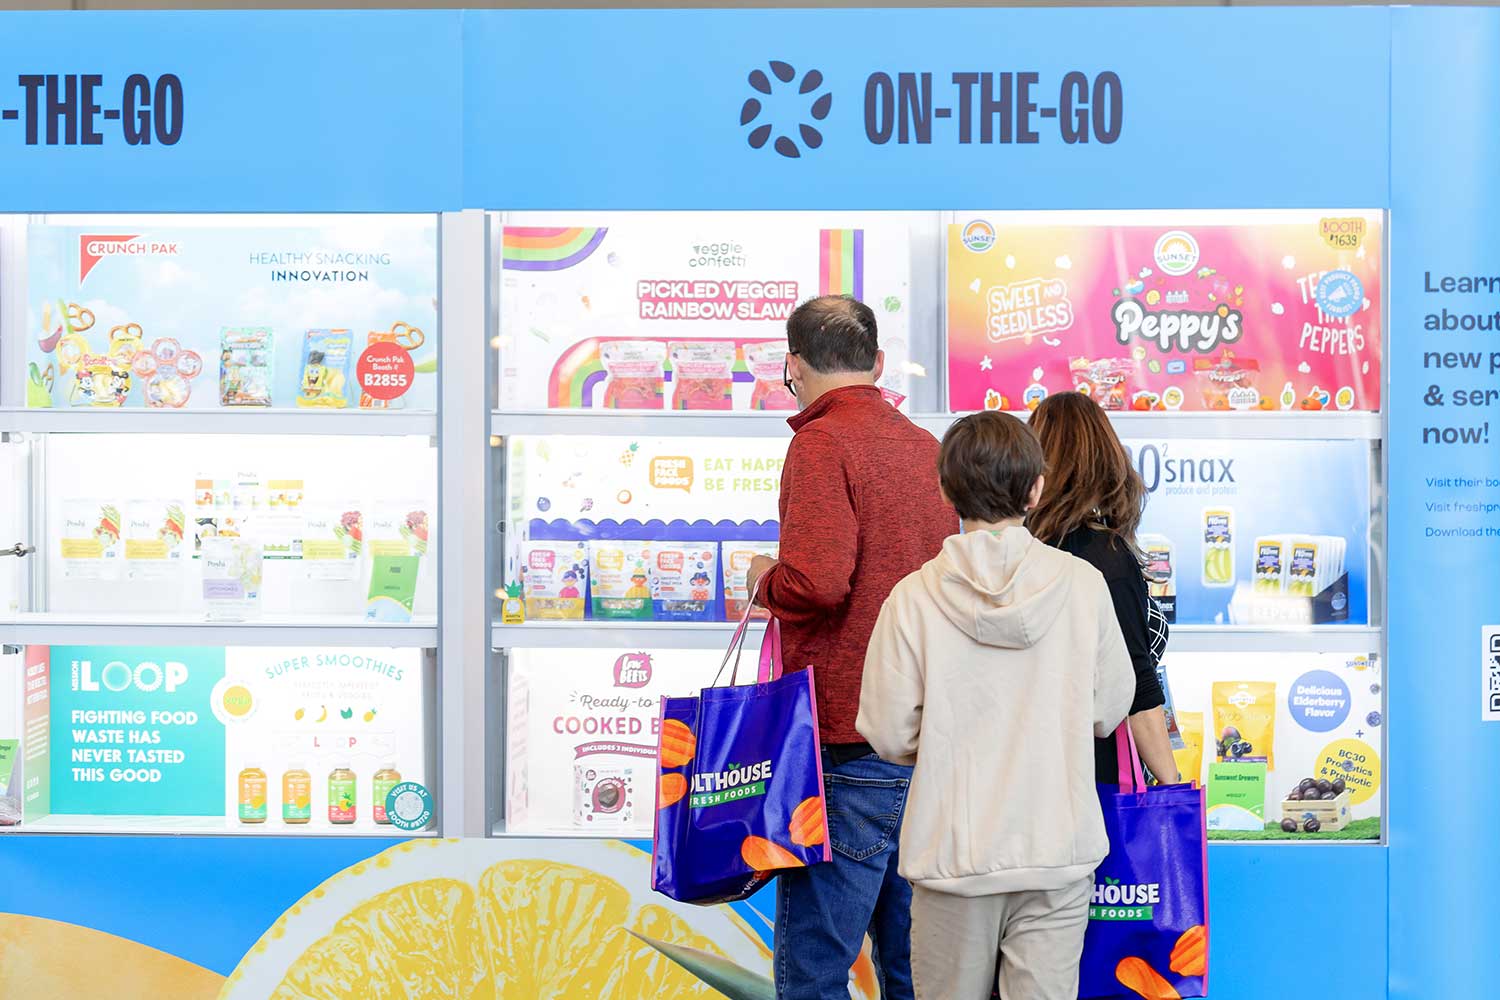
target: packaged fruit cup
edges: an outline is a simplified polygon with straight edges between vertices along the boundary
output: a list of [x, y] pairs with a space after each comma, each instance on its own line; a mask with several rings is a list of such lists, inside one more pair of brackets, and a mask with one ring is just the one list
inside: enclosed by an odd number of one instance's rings
[[783, 381], [786, 371], [785, 367], [788, 348], [786, 340], [745, 345], [745, 353], [747, 368], [755, 380], [750, 402], [750, 409], [759, 411], [793, 410], [797, 408], [796, 398], [786, 387]]
[[584, 618], [584, 595], [589, 575], [589, 558], [587, 546], [581, 541], [542, 541], [523, 543], [520, 555], [520, 571], [527, 617], [533, 620], [575, 620]]
[[712, 542], [659, 542], [653, 544], [648, 569], [648, 580], [652, 596], [654, 616], [657, 620], [674, 621], [710, 621], [714, 618], [718, 571], [717, 564], [717, 545]]
[[733, 409], [733, 381], [737, 352], [733, 342], [673, 342], [669, 347], [674, 383], [673, 410], [726, 411]]
[[[744, 614], [750, 598], [747, 586], [747, 573], [752, 560], [757, 556], [764, 556], [774, 559], [778, 556], [779, 547], [777, 542], [726, 541], [721, 544], [721, 558], [723, 569], [725, 608], [725, 618], [730, 621], [738, 621]], [[768, 620], [770, 614], [763, 609], [757, 609], [752, 617]]]
[[240, 772], [238, 778], [238, 819], [243, 824], [264, 824], [267, 817], [267, 780], [265, 772], [257, 767], [247, 767]]
[[1274, 770], [1273, 745], [1277, 705], [1276, 684], [1272, 682], [1223, 681], [1213, 683], [1211, 696], [1215, 731], [1218, 735], [1216, 753], [1220, 761], [1265, 760], [1268, 770]]
[[585, 759], [574, 764], [574, 827], [581, 831], [621, 832], [633, 829], [636, 808], [635, 797], [638, 784], [634, 767], [623, 764], [607, 764]]
[[591, 606], [593, 617], [599, 619], [632, 620], [649, 620], [652, 616], [652, 605], [649, 568], [653, 546], [644, 541], [610, 541], [596, 540], [589, 543]]
[[610, 341], [600, 347], [601, 362], [608, 376], [603, 398], [604, 408], [658, 410], [664, 408], [664, 364], [666, 357], [666, 345], [655, 341]]
[[1212, 507], [1203, 509], [1202, 518], [1204, 545], [1203, 549], [1202, 586], [1215, 588], [1230, 587], [1235, 583], [1234, 537], [1234, 511], [1229, 507]]

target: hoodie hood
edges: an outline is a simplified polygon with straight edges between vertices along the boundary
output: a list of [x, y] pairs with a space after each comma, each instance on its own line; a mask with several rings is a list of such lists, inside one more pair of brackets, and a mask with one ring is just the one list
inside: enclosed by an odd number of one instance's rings
[[980, 531], [948, 537], [940, 554], [922, 569], [922, 584], [947, 618], [958, 628], [980, 644], [1013, 649], [1031, 648], [1047, 631], [1068, 601], [1073, 574], [1068, 571], [1071, 557], [1036, 540], [1024, 527], [1014, 526], [998, 532]]

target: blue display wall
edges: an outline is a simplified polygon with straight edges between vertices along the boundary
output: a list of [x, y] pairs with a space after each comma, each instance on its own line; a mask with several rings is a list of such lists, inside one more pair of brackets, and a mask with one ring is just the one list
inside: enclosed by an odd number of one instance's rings
[[[971, 203], [1010, 208], [1389, 208], [1390, 218], [1389, 448], [1388, 846], [1220, 845], [1210, 849], [1214, 998], [1242, 1000], [1296, 992], [1325, 997], [1426, 999], [1491, 995], [1480, 935], [1500, 917], [1500, 896], [1488, 887], [1486, 842], [1500, 823], [1500, 789], [1487, 774], [1500, 752], [1500, 727], [1481, 721], [1488, 695], [1483, 626], [1499, 621], [1500, 520], [1483, 510], [1500, 492], [1494, 401], [1459, 407], [1454, 391], [1500, 386], [1497, 334], [1460, 318], [1495, 312], [1494, 294], [1461, 292], [1443, 279], [1500, 274], [1500, 143], [1490, 117], [1500, 104], [1500, 10], [1419, 8], [648, 12], [0, 14], [0, 212], [445, 211], [467, 208], [626, 209], [944, 209]], [[277, 916], [325, 878], [389, 845], [383, 841], [196, 839], [0, 835], [0, 910], [98, 928], [228, 976]], [[751, 142], [762, 121], [792, 143]]]

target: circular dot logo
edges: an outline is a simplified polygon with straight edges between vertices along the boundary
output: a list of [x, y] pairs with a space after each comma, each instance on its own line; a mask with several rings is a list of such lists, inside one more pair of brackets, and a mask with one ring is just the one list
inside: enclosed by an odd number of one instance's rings
[[748, 83], [754, 93], [742, 104], [739, 123], [748, 129], [747, 142], [754, 150], [769, 146], [782, 156], [791, 159], [801, 158], [804, 150], [816, 150], [822, 146], [824, 138], [819, 126], [830, 113], [833, 96], [824, 89], [824, 77], [820, 71], [813, 69], [800, 76], [792, 64], [772, 59], [766, 69], [757, 68], [748, 75]]

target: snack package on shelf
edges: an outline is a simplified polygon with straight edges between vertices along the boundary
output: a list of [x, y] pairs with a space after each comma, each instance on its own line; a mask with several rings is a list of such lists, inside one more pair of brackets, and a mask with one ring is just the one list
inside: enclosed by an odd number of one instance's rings
[[745, 347], [746, 366], [755, 380], [750, 401], [750, 409], [760, 411], [773, 410], [792, 411], [797, 409], [795, 396], [787, 389], [783, 381], [786, 371], [787, 341], [750, 344]]
[[1126, 410], [1129, 393], [1129, 381], [1138, 364], [1129, 358], [1117, 358], [1094, 360], [1083, 358], [1074, 358], [1068, 363], [1075, 389], [1092, 398], [1105, 410]]
[[1226, 350], [1218, 359], [1198, 358], [1193, 361], [1193, 371], [1199, 379], [1204, 408], [1216, 411], [1270, 409], [1270, 398], [1262, 396], [1256, 385], [1259, 374], [1259, 363], [1254, 360], [1236, 358], [1232, 352]]
[[715, 602], [717, 591], [717, 545], [712, 542], [657, 542], [652, 545], [648, 574], [655, 619], [665, 621], [711, 621], [715, 616]]
[[632, 620], [651, 620], [653, 610], [650, 585], [650, 564], [653, 544], [642, 541], [613, 541], [594, 540], [589, 543], [590, 586], [592, 616], [597, 619]]
[[734, 343], [726, 341], [712, 342], [674, 342], [669, 345], [669, 356], [672, 364], [674, 389], [672, 409], [677, 410], [710, 411], [728, 411], [733, 409], [733, 384], [737, 353]]
[[1221, 761], [1264, 761], [1269, 771], [1275, 768], [1273, 748], [1277, 706], [1277, 685], [1268, 681], [1221, 681], [1212, 684], [1214, 729], [1217, 736], [1217, 758]]
[[1200, 712], [1176, 712], [1176, 718], [1183, 742], [1183, 748], [1173, 750], [1183, 782], [1201, 782], [1204, 738], [1204, 715]]
[[610, 341], [600, 347], [601, 362], [608, 376], [603, 398], [604, 408], [661, 410], [664, 406], [666, 344], [656, 341]]
[[570, 541], [534, 541], [522, 543], [520, 557], [520, 571], [527, 619], [535, 620], [582, 620], [585, 608], [584, 595], [589, 580], [589, 553], [585, 543]]
[[220, 404], [227, 407], [268, 407], [272, 405], [273, 367], [274, 355], [272, 329], [265, 327], [223, 327], [221, 331]]
[[1235, 583], [1235, 521], [1233, 508], [1225, 507], [1207, 507], [1202, 512], [1203, 541], [1202, 586], [1214, 588], [1232, 587]]
[[1176, 599], [1177, 589], [1175, 551], [1172, 541], [1164, 535], [1152, 534], [1141, 534], [1137, 540], [1145, 561], [1145, 572], [1150, 596], [1156, 600], [1168, 622], [1176, 623]]
[[[723, 567], [725, 608], [725, 618], [729, 621], [738, 621], [744, 614], [749, 598], [747, 583], [748, 569], [754, 557], [762, 555], [775, 559], [780, 551], [777, 542], [726, 541], [721, 544], [721, 559]], [[757, 609], [752, 617], [764, 620], [769, 618], [769, 613], [762, 609]]]
[[335, 409], [348, 407], [349, 402], [349, 384], [353, 350], [353, 333], [346, 329], [308, 330], [304, 339], [302, 367], [296, 403], [298, 407]]

